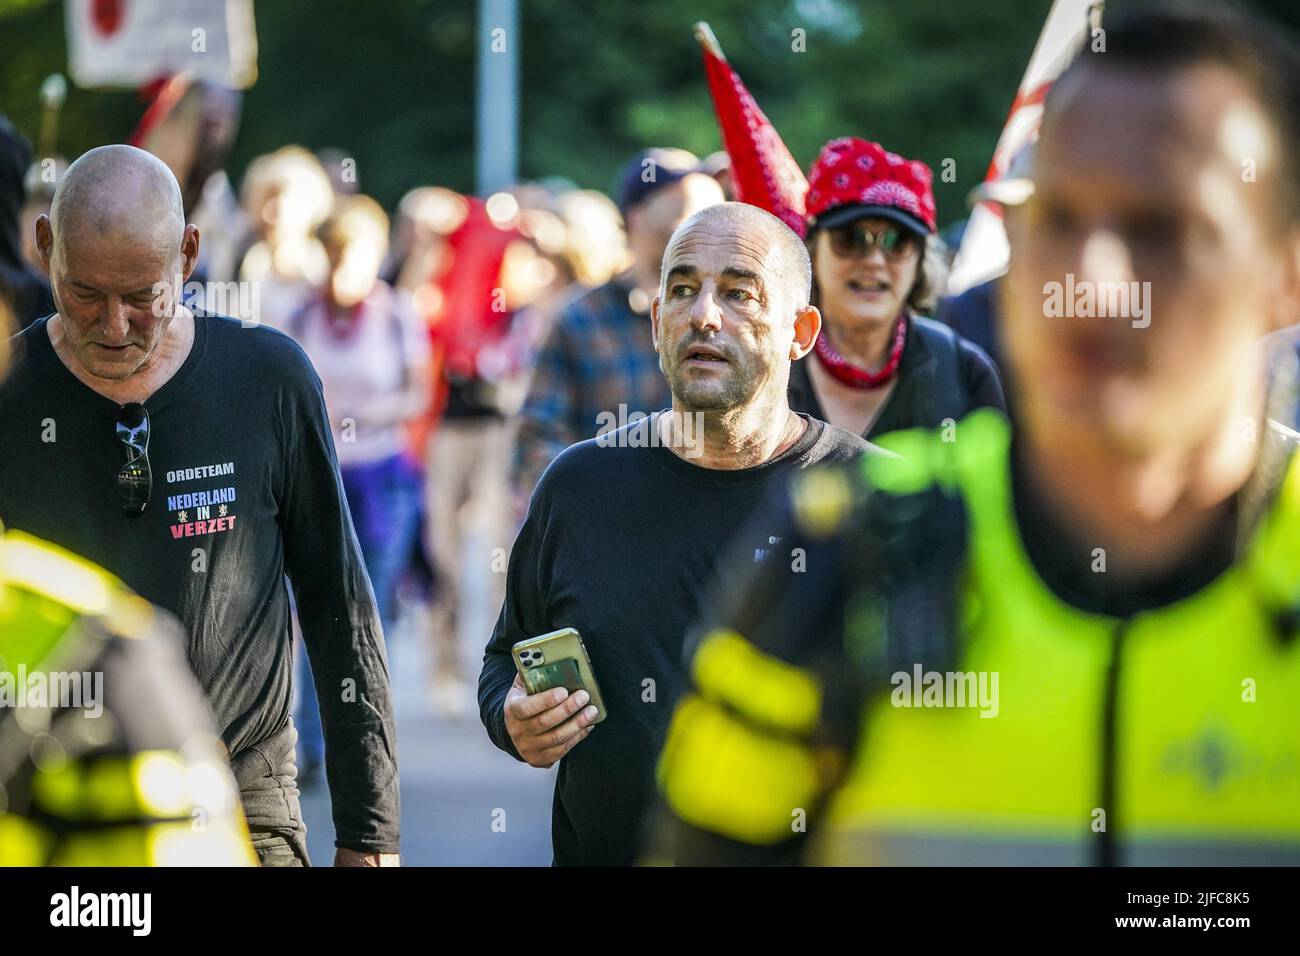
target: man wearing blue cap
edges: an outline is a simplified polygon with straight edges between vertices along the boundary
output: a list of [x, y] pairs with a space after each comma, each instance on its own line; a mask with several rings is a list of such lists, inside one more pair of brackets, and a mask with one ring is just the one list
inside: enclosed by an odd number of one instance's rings
[[650, 148], [627, 160], [616, 179], [614, 197], [623, 216], [632, 258], [629, 268], [610, 282], [579, 297], [560, 312], [540, 352], [530, 389], [520, 416], [512, 480], [518, 497], [525, 501], [548, 464], [569, 445], [596, 436], [604, 423], [623, 424], [635, 413], [649, 414], [670, 404], [670, 395], [652, 342], [649, 317], [650, 302], [658, 290], [660, 264], [669, 238], [675, 229], [695, 212], [725, 200], [721, 189], [696, 156], [682, 149]]

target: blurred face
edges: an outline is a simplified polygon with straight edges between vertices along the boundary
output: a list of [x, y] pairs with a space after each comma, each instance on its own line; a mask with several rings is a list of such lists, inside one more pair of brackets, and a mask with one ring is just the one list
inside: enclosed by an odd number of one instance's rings
[[901, 312], [915, 282], [923, 248], [922, 238], [886, 219], [866, 218], [833, 230], [819, 229], [814, 240], [812, 254], [820, 308], [831, 326], [857, 327], [888, 323]]
[[634, 255], [639, 261], [651, 266], [657, 265], [662, 261], [668, 241], [679, 225], [691, 216], [705, 208], [723, 202], [724, 196], [716, 181], [702, 174], [690, 174], [679, 181], [657, 191], [648, 199], [628, 212], [628, 241]]
[[500, 281], [506, 307], [512, 311], [524, 308], [537, 302], [547, 293], [555, 288], [560, 280], [560, 272], [552, 260], [540, 252], [534, 243], [526, 240], [514, 240], [506, 247], [500, 271]]
[[333, 202], [333, 193], [327, 175], [314, 163], [285, 162], [268, 189], [265, 202], [260, 211], [260, 218], [264, 224], [266, 236], [273, 242], [294, 241], [307, 237], [328, 214]]
[[276, 223], [278, 212], [280, 183], [268, 184], [261, 189], [250, 202], [253, 208], [252, 222], [255, 233], [260, 238], [264, 239], [269, 236]]
[[41, 216], [37, 224], [37, 243], [40, 256], [50, 275], [54, 298], [63, 322], [66, 346], [82, 368], [100, 379], [123, 380], [140, 370], [154, 354], [178, 305], [180, 289], [176, 280], [189, 278], [198, 256], [198, 231], [193, 225], [186, 226], [179, 244], [162, 229], [147, 237], [114, 231], [103, 235], [93, 228], [64, 227], [55, 237], [49, 219]]
[[330, 268], [329, 283], [331, 296], [334, 302], [346, 307], [354, 305], [369, 296], [377, 282], [386, 250], [386, 241], [380, 233], [371, 234], [359, 233], [348, 240], [326, 242], [325, 248]]
[[661, 366], [677, 404], [689, 411], [720, 411], [741, 407], [760, 398], [783, 397], [788, 381], [790, 360], [803, 356], [814, 340], [819, 324], [816, 309], [796, 310], [789, 295], [781, 257], [763, 237], [719, 224], [703, 223], [681, 237], [666, 253], [661, 291], [652, 304], [652, 327]]
[[[1267, 212], [1276, 162], [1276, 142], [1264, 115], [1233, 76], [1216, 67], [1200, 67], [1163, 78], [1147, 73], [1077, 76], [1069, 80], [1043, 130], [1036, 157], [1036, 193], [1023, 210], [1007, 280], [1004, 338], [1030, 429], [1051, 429], [1128, 453], [1195, 440], [1199, 431], [1217, 427], [1241, 376], [1258, 374], [1258, 339], [1278, 324], [1279, 302], [1285, 298], [1287, 242]], [[1243, 159], [1257, 163], [1257, 181], [1244, 181]]]

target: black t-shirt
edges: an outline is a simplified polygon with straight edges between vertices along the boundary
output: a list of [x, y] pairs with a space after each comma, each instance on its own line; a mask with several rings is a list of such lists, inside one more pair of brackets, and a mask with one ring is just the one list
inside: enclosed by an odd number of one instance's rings
[[151, 499], [141, 515], [124, 513], [115, 482], [127, 455], [114, 430], [119, 406], [79, 381], [56, 355], [43, 318], [14, 339], [15, 364], [0, 390], [0, 521], [71, 550], [111, 571], [144, 597], [177, 615], [184, 629], [188, 661], [207, 696], [224, 742], [234, 759], [285, 732], [290, 722], [291, 638], [286, 572], [293, 581], [299, 618], [318, 687], [327, 744], [327, 764], [338, 845], [373, 852], [396, 852], [398, 839], [396, 749], [384, 640], [340, 480], [320, 382], [301, 348], [280, 332], [213, 316], [196, 315], [194, 344], [182, 367], [145, 404], [150, 420]]
[[[636, 861], [643, 815], [653, 791], [653, 774], [674, 701], [685, 682], [683, 646], [719, 564], [742, 552], [756, 559], [780, 544], [750, 520], [792, 473], [817, 464], [852, 460], [874, 448], [858, 437], [813, 418], [792, 448], [761, 466], [736, 471], [702, 468], [653, 443], [653, 418], [632, 423], [607, 435], [571, 446], [549, 466], [535, 490], [525, 522], [510, 556], [505, 602], [486, 652], [479, 688], [481, 716], [496, 746], [517, 757], [501, 709], [516, 672], [510, 648], [521, 640], [570, 626], [581, 633], [607, 710], [607, 718], [560, 761], [553, 808], [552, 837], [556, 864], [627, 865]], [[752, 541], [733, 540], [742, 528]]]

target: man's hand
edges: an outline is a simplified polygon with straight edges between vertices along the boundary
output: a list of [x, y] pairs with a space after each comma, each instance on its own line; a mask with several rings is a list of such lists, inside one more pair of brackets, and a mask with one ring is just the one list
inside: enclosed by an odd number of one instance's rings
[[401, 866], [399, 853], [369, 853], [343, 848], [337, 848], [334, 863], [334, 867], [397, 867]]
[[598, 711], [595, 706], [587, 706], [590, 697], [585, 690], [579, 690], [571, 696], [565, 688], [556, 688], [529, 696], [517, 674], [504, 703], [505, 726], [515, 747], [523, 759], [532, 766], [545, 769], [550, 767], [590, 733]]

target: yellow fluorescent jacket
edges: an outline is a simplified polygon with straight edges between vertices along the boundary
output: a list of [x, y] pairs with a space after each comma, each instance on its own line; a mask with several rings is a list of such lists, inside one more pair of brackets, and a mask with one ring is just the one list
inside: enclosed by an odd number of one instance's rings
[[[192, 740], [185, 752], [162, 750], [68, 756], [61, 747], [43, 750], [35, 765], [0, 767], [0, 866], [70, 865], [77, 866], [210, 865], [252, 865], [255, 861], [244, 818], [217, 740]], [[143, 638], [153, 627], [153, 609], [103, 570], [63, 550], [19, 532], [0, 530], [0, 668], [1, 676], [93, 666], [104, 640]], [[0, 714], [1, 759], [27, 751], [14, 715]], [[28, 790], [33, 814], [20, 814], [13, 804], [20, 788]], [[106, 711], [100, 719], [111, 729], [115, 717]]]
[[[1280, 612], [1300, 606], [1300, 467], [1293, 456], [1280, 488], [1236, 565], [1187, 600], [1121, 620], [1078, 612], [1052, 595], [1033, 569], [1020, 540], [1011, 501], [1008, 428], [996, 412], [976, 412], [961, 422], [954, 443], [918, 432], [899, 433], [882, 440], [902, 459], [868, 459], [864, 465], [873, 487], [905, 495], [937, 483], [962, 497], [968, 520], [966, 567], [961, 581], [963, 669], [997, 688], [996, 707], [896, 706], [905, 694], [884, 694], [864, 706], [858, 747], [820, 816], [813, 853], [821, 862], [901, 864], [1232, 864], [1300, 862], [1300, 638], [1283, 639], [1275, 622]], [[825, 760], [809, 742], [819, 706], [817, 677], [760, 652], [739, 633], [720, 631], [705, 637], [692, 670], [696, 686], [675, 717], [659, 773], [665, 798], [680, 820], [751, 845], [779, 843], [797, 832], [801, 812], [820, 804]], [[821, 505], [795, 522], [825, 524]]]

